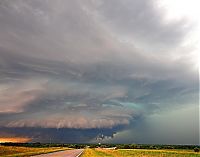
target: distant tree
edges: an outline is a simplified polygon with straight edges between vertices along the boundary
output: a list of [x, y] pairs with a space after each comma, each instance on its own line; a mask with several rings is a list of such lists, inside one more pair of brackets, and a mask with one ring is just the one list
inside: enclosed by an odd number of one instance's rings
[[130, 149], [130, 146], [127, 144], [125, 144], [124, 147], [124, 149]]
[[195, 147], [194, 150], [194, 152], [199, 152], [199, 148]]
[[151, 149], [155, 149], [155, 147], [156, 146], [152, 145], [148, 148]]
[[137, 145], [135, 144], [131, 144], [130, 147], [132, 149], [136, 149], [137, 147]]

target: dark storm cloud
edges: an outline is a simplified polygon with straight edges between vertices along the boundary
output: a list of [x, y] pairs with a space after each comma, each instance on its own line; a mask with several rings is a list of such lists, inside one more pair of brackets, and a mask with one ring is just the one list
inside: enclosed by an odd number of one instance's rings
[[[1, 132], [1, 137], [13, 137], [11, 138], [18, 137], [27, 137], [33, 140], [31, 141], [33, 142], [38, 142], [49, 143], [53, 142], [58, 143], [66, 143], [66, 141], [69, 143], [83, 143], [83, 141], [87, 143], [90, 142], [100, 142], [96, 139], [101, 135], [102, 137], [102, 134], [104, 138], [113, 138], [113, 135], [118, 131], [122, 129], [123, 128], [119, 126], [119, 127], [111, 129], [85, 129], [73, 129], [63, 128], [59, 129], [53, 128], [23, 128], [23, 130], [20, 128], [1, 128], [0, 134]], [[48, 135], [47, 133], [48, 131]]]
[[[63, 141], [73, 141], [67, 136], [73, 133], [77, 138], [73, 142], [77, 142], [79, 136], [84, 137], [82, 141], [90, 141], [99, 133], [106, 130], [113, 133], [122, 130], [117, 127], [124, 126], [132, 128], [136, 123], [142, 123], [143, 118], [147, 118], [154, 113], [182, 108], [191, 104], [198, 105], [198, 82], [197, 69], [193, 69], [193, 63], [187, 55], [191, 45], [186, 47], [181, 45], [185, 40], [191, 26], [190, 22], [183, 19], [176, 21], [166, 21], [164, 12], [153, 1], [139, 0], [132, 1], [128, 0], [120, 1], [63, 1], [43, 0], [28, 1], [18, 0], [14, 2], [3, 0], [0, 4], [0, 116], [0, 125], [8, 132], [13, 132], [18, 127], [16, 135], [30, 137], [38, 132], [38, 126], [41, 137], [33, 136], [33, 141], [38, 140], [51, 128], [53, 133], [46, 138], [56, 133], [55, 141], [59, 141], [63, 132], [67, 132]], [[56, 127], [63, 131], [55, 133]], [[30, 135], [26, 130], [30, 131]]]

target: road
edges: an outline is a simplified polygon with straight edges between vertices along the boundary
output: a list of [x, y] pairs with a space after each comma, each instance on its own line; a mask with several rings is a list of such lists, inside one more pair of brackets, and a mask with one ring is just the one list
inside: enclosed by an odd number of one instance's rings
[[44, 154], [33, 156], [31, 157], [79, 157], [82, 153], [84, 149], [76, 149], [72, 150], [69, 150], [56, 152], [52, 153]]

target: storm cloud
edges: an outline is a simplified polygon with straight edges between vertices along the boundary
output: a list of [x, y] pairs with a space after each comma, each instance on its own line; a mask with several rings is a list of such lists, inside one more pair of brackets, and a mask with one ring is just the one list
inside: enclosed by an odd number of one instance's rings
[[[199, 88], [198, 67], [195, 61], [198, 56], [195, 39], [189, 37], [194, 33], [195, 23], [185, 17], [175, 20], [167, 20], [167, 12], [161, 7], [157, 1], [147, 0], [130, 0], [104, 1], [88, 0], [84, 1], [78, 0], [71, 1], [67, 0], [18, 0], [14, 1], [2, 0], [0, 4], [0, 126], [2, 130], [0, 136], [7, 132], [6, 136], [20, 136], [30, 138], [34, 141], [48, 142], [50, 136], [57, 143], [65, 135], [61, 142], [92, 142], [99, 133], [114, 137], [108, 140], [115, 141], [115, 136], [125, 131], [130, 132], [126, 135], [131, 137], [130, 133], [138, 130], [141, 134], [136, 138], [137, 142], [148, 143], [154, 142], [163, 143], [186, 143], [189, 137], [166, 140], [169, 135], [159, 140], [150, 139], [151, 135], [144, 140], [143, 135], [146, 124], [151, 125], [157, 124], [154, 129], [159, 128], [161, 122], [157, 122], [157, 114], [164, 115], [171, 111], [181, 116], [185, 116], [196, 122], [196, 117], [190, 117], [191, 113], [187, 115], [179, 114], [180, 110], [191, 106], [198, 107]], [[199, 137], [198, 127], [189, 129], [190, 143], [195, 144], [199, 142], [192, 137]], [[135, 142], [134, 135], [129, 141], [122, 137], [117, 137], [117, 142]], [[174, 126], [170, 124], [168, 130], [173, 130]], [[44, 139], [44, 135], [48, 132], [49, 136]], [[73, 141], [70, 134], [75, 137]], [[40, 136], [36, 136], [39, 131]]]

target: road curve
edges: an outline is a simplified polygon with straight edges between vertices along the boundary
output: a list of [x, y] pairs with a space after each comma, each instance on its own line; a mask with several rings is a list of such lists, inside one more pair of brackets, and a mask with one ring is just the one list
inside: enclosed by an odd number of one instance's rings
[[69, 150], [56, 152], [52, 153], [44, 154], [33, 156], [31, 157], [79, 157], [82, 153], [84, 150], [85, 149], [75, 149], [73, 150]]

